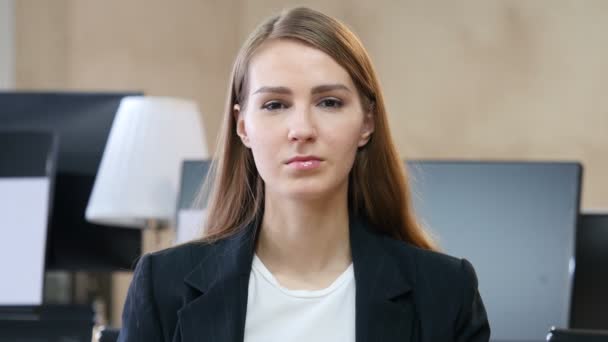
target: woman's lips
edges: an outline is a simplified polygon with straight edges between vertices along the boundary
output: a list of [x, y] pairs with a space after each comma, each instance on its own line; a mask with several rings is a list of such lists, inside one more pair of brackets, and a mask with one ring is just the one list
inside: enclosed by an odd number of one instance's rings
[[311, 159], [307, 160], [298, 160], [290, 162], [286, 165], [297, 170], [311, 170], [315, 169], [319, 167], [322, 161], [317, 159]]

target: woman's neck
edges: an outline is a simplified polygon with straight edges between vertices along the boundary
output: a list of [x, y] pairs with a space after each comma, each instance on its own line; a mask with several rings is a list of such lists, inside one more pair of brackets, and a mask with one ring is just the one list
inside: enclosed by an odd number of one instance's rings
[[346, 269], [352, 261], [351, 256], [349, 234], [349, 218], [346, 191], [339, 192], [331, 198], [326, 200], [304, 201], [287, 200], [267, 194], [265, 201], [265, 208], [256, 250], [258, 256], [266, 266], [277, 278], [290, 279], [298, 278], [303, 279], [316, 279], [318, 284], [329, 282]]

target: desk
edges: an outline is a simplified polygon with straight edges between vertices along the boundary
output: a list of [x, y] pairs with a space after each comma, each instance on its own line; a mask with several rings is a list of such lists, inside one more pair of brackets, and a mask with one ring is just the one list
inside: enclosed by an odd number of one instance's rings
[[92, 338], [92, 330], [94, 323], [94, 312], [90, 306], [80, 305], [44, 305], [36, 307], [0, 307], [0, 342], [10, 341], [15, 342], [63, 342], [67, 341], [82, 342], [90, 342]]

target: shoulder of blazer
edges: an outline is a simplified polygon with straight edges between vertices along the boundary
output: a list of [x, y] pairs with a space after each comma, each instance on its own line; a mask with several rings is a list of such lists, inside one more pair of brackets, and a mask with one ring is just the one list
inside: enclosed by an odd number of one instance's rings
[[181, 276], [180, 280], [191, 271], [194, 267], [208, 256], [217, 246], [214, 244], [199, 242], [191, 242], [172, 247], [151, 253], [147, 254], [146, 256], [151, 264], [151, 268], [156, 269], [162, 269], [163, 271], [162, 275], [159, 275], [164, 279], [170, 275]]
[[490, 329], [485, 309], [478, 290], [478, 281], [475, 270], [469, 261], [457, 258], [438, 252], [421, 249], [406, 243], [392, 239], [387, 237], [385, 246], [387, 251], [395, 257], [399, 266], [411, 281], [413, 298], [422, 328], [426, 333], [430, 340], [445, 340], [446, 336], [455, 338], [459, 341], [489, 341]]
[[153, 279], [158, 282], [170, 282], [177, 281], [182, 283], [185, 277], [203, 261], [218, 254], [218, 250], [223, 245], [225, 241], [221, 240], [217, 242], [210, 243], [195, 241], [153, 252], [146, 255], [145, 256], [150, 264], [150, 269], [159, 271], [153, 273]]
[[393, 255], [402, 266], [408, 268], [416, 278], [420, 276], [429, 277], [436, 277], [440, 279], [444, 279], [454, 277], [459, 278], [462, 273], [462, 265], [463, 259], [458, 258], [439, 252], [420, 248], [403, 241], [386, 236], [384, 239], [389, 252]]
[[153, 295], [153, 299], [158, 307], [162, 308], [161, 313], [168, 312], [176, 312], [179, 307], [181, 307], [184, 294], [187, 290], [187, 286], [184, 282], [184, 278], [203, 260], [210, 256], [218, 245], [199, 242], [191, 242], [185, 244], [150, 253], [143, 256], [148, 264], [150, 283]]
[[387, 250], [395, 257], [398, 263], [413, 283], [415, 295], [424, 306], [441, 310], [454, 310], [454, 316], [463, 304], [465, 294], [469, 292], [471, 288], [477, 288], [477, 279], [472, 266], [467, 260], [454, 257], [440, 252], [422, 249], [405, 242], [386, 237]]

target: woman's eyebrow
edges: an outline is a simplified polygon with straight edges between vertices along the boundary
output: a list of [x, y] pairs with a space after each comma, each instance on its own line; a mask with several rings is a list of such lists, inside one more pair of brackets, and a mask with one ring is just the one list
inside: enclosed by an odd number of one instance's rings
[[263, 86], [256, 90], [252, 95], [254, 95], [260, 93], [269, 93], [288, 94], [292, 94], [292, 92], [290, 88], [284, 87], [278, 86], [280, 87]]
[[335, 90], [344, 90], [348, 92], [352, 91], [346, 86], [342, 84], [329, 84], [327, 85], [320, 85], [315, 87], [311, 90], [311, 94], [315, 94], [327, 92]]
[[[315, 94], [327, 92], [335, 90], [344, 90], [350, 92], [351, 90], [346, 86], [342, 84], [328, 84], [326, 85], [320, 85], [315, 87], [311, 89], [311, 94]], [[260, 93], [266, 93], [285, 94], [289, 95], [293, 93], [292, 90], [286, 87], [279, 86], [277, 87], [267, 86], [263, 86], [256, 90], [253, 95]]]

